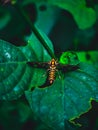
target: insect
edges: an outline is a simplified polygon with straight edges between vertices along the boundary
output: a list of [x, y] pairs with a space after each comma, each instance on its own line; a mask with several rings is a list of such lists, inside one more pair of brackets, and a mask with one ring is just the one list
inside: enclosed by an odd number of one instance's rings
[[48, 80], [51, 85], [54, 81], [55, 79], [55, 73], [57, 70], [57, 66], [58, 64], [56, 60], [54, 59], [53, 59], [47, 64], [49, 64], [48, 75]]
[[38, 87], [43, 88], [44, 88], [44, 87], [52, 85], [54, 83], [56, 76], [56, 72], [59, 70], [63, 72], [64, 73], [70, 71], [72, 71], [78, 69], [79, 65], [78, 67], [79, 62], [78, 58], [75, 52], [66, 52], [68, 53], [63, 53], [60, 58], [60, 61], [59, 62], [55, 59], [54, 58], [52, 59], [48, 62], [28, 62], [29, 65], [33, 67], [39, 68], [43, 68], [47, 70], [47, 78], [45, 83], [41, 86]]

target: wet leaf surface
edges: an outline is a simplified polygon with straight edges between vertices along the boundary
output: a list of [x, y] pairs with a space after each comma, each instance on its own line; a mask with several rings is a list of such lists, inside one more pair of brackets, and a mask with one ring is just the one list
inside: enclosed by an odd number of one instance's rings
[[48, 126], [51, 126], [51, 129], [57, 129], [57, 130], [61, 129], [63, 130], [65, 127], [65, 120], [69, 120], [71, 121], [82, 114], [88, 111], [91, 107], [91, 99], [98, 100], [98, 79], [95, 77], [98, 77], [98, 70], [91, 65], [83, 63], [80, 63], [80, 69], [77, 70], [72, 72], [66, 73], [64, 75], [64, 79], [60, 80], [61, 79], [57, 78], [52, 86], [44, 89], [37, 88], [33, 91], [32, 92], [26, 91], [26, 96], [34, 113]]

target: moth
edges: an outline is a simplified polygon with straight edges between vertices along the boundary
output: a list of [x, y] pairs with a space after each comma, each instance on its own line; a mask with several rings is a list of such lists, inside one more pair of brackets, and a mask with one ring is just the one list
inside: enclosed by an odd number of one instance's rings
[[31, 66], [32, 67], [41, 68], [46, 69], [47, 73], [47, 75], [46, 82], [41, 86], [38, 87], [43, 88], [49, 86], [53, 84], [56, 78], [56, 72], [60, 70], [61, 71], [63, 72], [61, 73], [65, 73], [69, 71], [73, 71], [79, 68], [79, 61], [78, 57], [76, 53], [71, 51], [69, 52], [70, 51], [63, 53], [61, 56], [59, 61], [53, 58], [48, 62], [28, 62], [27, 64]]

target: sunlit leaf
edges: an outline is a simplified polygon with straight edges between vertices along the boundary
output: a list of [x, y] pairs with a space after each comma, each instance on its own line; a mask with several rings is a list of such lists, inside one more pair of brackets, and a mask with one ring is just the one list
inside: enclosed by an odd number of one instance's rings
[[89, 63], [95, 65], [98, 69], [98, 51], [89, 51], [85, 52], [77, 52], [78, 57], [81, 62]]
[[67, 51], [65, 52], [63, 52], [60, 57], [60, 63], [65, 64], [76, 65], [80, 63], [78, 62], [83, 62], [95, 65], [98, 69], [98, 51], [92, 51], [82, 52], [84, 51], [79, 52]]
[[60, 57], [60, 63], [64, 64], [75, 65], [79, 64], [80, 60], [79, 61], [78, 57], [76, 53], [71, 51], [69, 51], [62, 53], [62, 55]]

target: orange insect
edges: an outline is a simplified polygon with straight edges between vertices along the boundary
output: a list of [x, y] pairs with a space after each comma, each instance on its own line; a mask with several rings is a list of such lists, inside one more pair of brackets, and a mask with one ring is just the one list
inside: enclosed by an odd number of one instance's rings
[[56, 60], [54, 59], [53, 59], [47, 64], [49, 64], [48, 75], [48, 80], [50, 84], [54, 84], [53, 83], [55, 79], [55, 74], [57, 70], [57, 66], [58, 64]]

